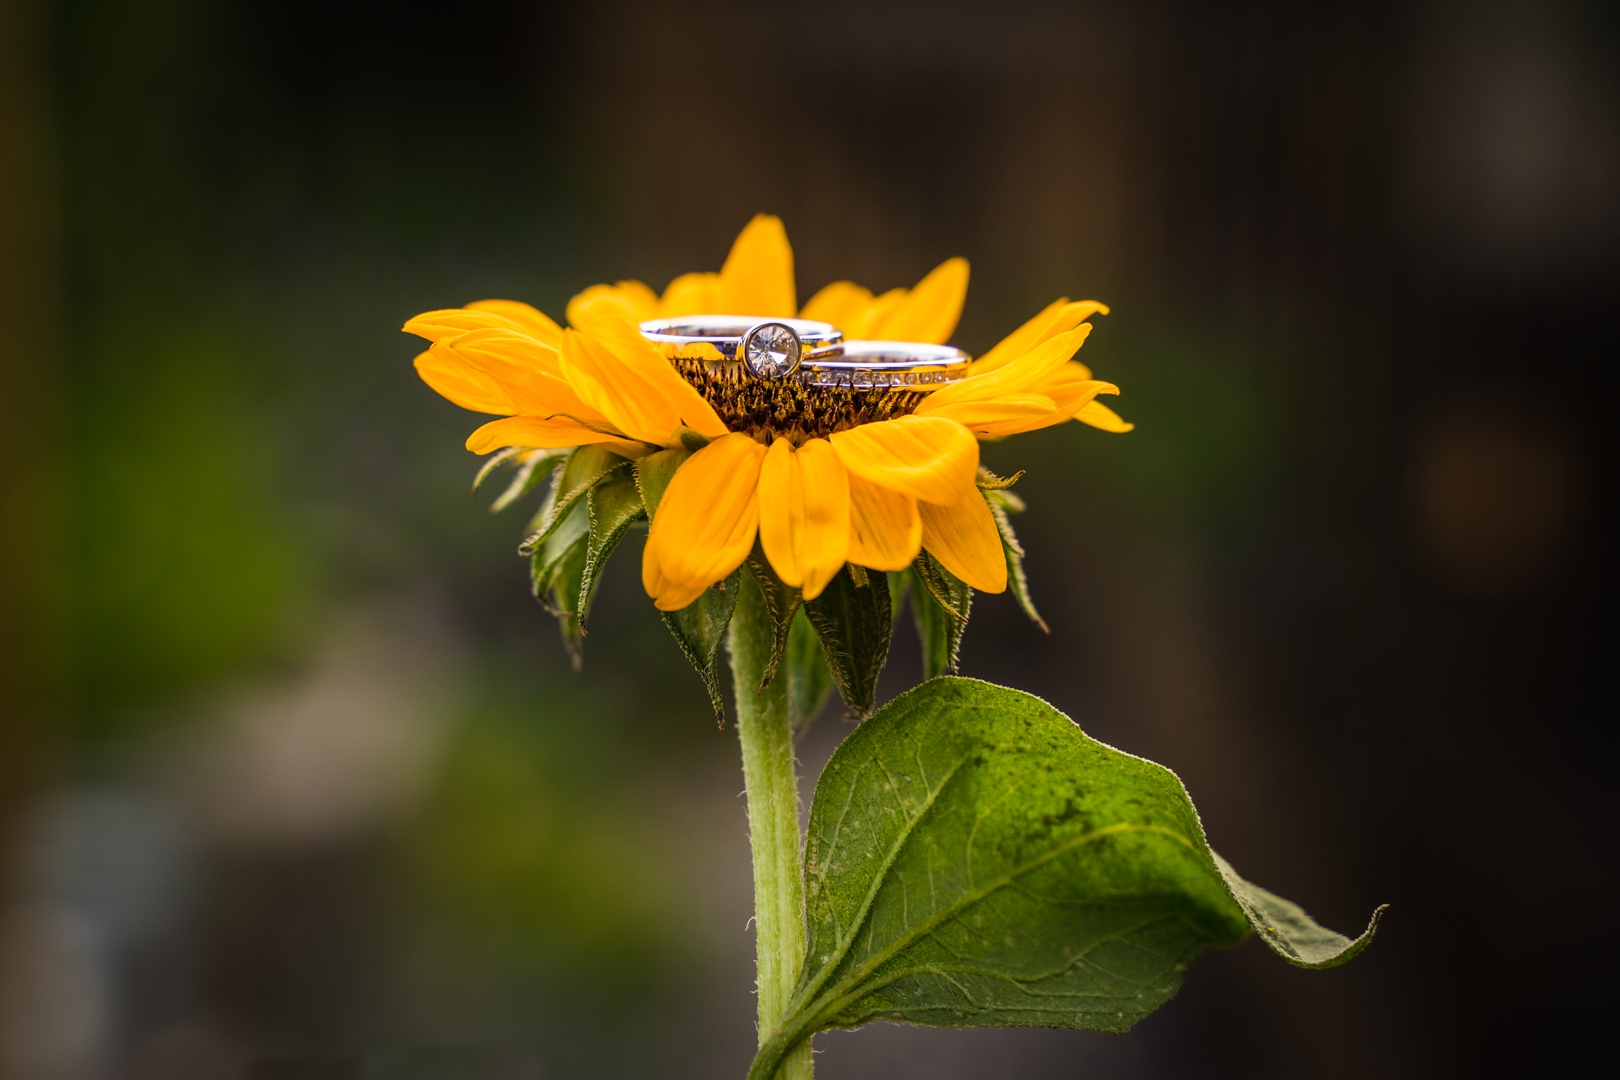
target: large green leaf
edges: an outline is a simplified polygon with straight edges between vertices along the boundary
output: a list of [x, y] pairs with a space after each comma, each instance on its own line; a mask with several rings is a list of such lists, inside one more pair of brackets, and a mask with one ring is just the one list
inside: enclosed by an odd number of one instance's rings
[[859, 585], [846, 564], [816, 598], [805, 603], [806, 614], [820, 641], [834, 682], [850, 712], [861, 718], [870, 713], [874, 705], [877, 681], [887, 657], [893, 630], [889, 588], [885, 579], [863, 573]]
[[521, 554], [530, 555], [566, 520], [572, 510], [594, 486], [612, 472], [630, 464], [624, 457], [593, 445], [586, 445], [574, 449], [561, 468], [555, 483], [530, 526], [529, 533], [518, 550]]
[[778, 1032], [761, 1050], [749, 1077], [769, 1079], [784, 1054], [816, 1031], [882, 1019], [943, 1026], [1039, 1026], [1124, 1031], [1176, 993], [1188, 962], [1205, 947], [1234, 945], [1254, 928], [1293, 963], [1322, 968], [1347, 959], [1369, 941], [1373, 925], [1355, 942], [1315, 925], [1299, 908], [1243, 882], [1210, 851], [1185, 788], [1170, 770], [1097, 743], [1051, 706], [1025, 693], [959, 677], [927, 682], [889, 703], [845, 740], [822, 773], [811, 812], [805, 866], [810, 942], [805, 971]]
[[786, 676], [789, 681], [789, 703], [791, 727], [796, 733], [802, 731], [820, 713], [833, 687], [832, 675], [828, 667], [818, 638], [802, 607], [796, 611], [791, 623], [785, 656]]
[[916, 559], [910, 572], [916, 584], [911, 590], [911, 604], [921, 649], [925, 680], [957, 670], [961, 642], [966, 630], [972, 602], [972, 588], [945, 569], [926, 551]]
[[682, 652], [703, 680], [719, 723], [723, 726], [725, 712], [719, 677], [717, 658], [740, 593], [743, 572], [740, 568], [723, 581], [706, 590], [684, 608], [671, 612], [661, 612], [664, 623], [670, 630]]

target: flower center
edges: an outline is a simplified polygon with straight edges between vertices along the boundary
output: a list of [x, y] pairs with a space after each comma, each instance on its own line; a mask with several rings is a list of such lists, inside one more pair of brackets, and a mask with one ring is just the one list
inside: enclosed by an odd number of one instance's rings
[[923, 401], [925, 393], [903, 390], [864, 390], [809, 386], [794, 378], [760, 379], [745, 371], [742, 364], [709, 362], [679, 357], [670, 360], [677, 370], [707, 400], [730, 430], [754, 435], [763, 432], [791, 439], [797, 445], [807, 439], [909, 414]]

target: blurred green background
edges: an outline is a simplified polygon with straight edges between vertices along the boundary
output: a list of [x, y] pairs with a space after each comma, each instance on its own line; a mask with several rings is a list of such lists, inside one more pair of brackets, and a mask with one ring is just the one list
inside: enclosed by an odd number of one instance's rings
[[[417, 382], [399, 325], [414, 312], [492, 296], [526, 300], [555, 315], [586, 284], [718, 268], [736, 231], [758, 210], [781, 214], [796, 248], [801, 299], [838, 277], [885, 290], [961, 253], [974, 273], [957, 344], [979, 351], [1059, 294], [1111, 303], [1082, 358], [1125, 390], [1116, 407], [1139, 427], [1123, 438], [1072, 425], [985, 448], [997, 471], [1027, 470], [1020, 530], [1048, 638], [999, 597], [976, 604], [963, 671], [1042, 694], [1104, 741], [1168, 764], [1187, 781], [1214, 844], [1247, 874], [1349, 931], [1380, 901], [1395, 904], [1377, 945], [1353, 966], [1322, 975], [1290, 970], [1254, 944], [1197, 962], [1183, 995], [1129, 1035], [871, 1028], [818, 1040], [826, 1078], [1516, 1075], [1591, 1036], [1613, 951], [1605, 789], [1613, 599], [1609, 369], [1620, 254], [1620, 110], [1614, 10], [1598, 3], [1240, 4], [613, 3], [14, 0], [0, 9], [0, 450], [5, 456], [0, 559], [0, 809], [6, 886], [0, 918], [0, 1073], [24, 1078], [741, 1076], [753, 1047], [751, 900], [738, 752], [638, 587], [636, 541], [612, 564], [576, 676], [514, 553], [522, 520], [468, 500], [470, 416]], [[808, 785], [847, 728], [833, 706], [801, 746]], [[900, 634], [882, 696], [916, 681], [917, 647]]]

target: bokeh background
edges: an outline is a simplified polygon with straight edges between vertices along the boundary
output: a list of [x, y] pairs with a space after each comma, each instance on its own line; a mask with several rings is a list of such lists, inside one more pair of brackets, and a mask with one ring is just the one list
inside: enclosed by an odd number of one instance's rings
[[[1098, 737], [1179, 771], [1215, 844], [1246, 874], [1353, 934], [1378, 902], [1394, 905], [1376, 945], [1347, 969], [1291, 970], [1255, 942], [1198, 960], [1180, 997], [1128, 1035], [873, 1028], [819, 1038], [823, 1077], [1475, 1076], [1534, 1072], [1606, 1029], [1614, 945], [1612, 457], [1614, 321], [1620, 276], [1620, 9], [1599, 2], [1239, 3], [618, 3], [11, 0], [0, 6], [0, 512], [0, 853], [0, 1071], [21, 1078], [741, 1076], [753, 1046], [751, 899], [738, 751], [637, 587], [635, 540], [612, 564], [576, 676], [514, 553], [522, 519], [467, 500], [471, 417], [416, 381], [400, 323], [416, 311], [497, 295], [553, 312], [591, 282], [713, 269], [755, 211], [780, 213], [796, 246], [801, 297], [838, 277], [888, 289], [959, 253], [974, 267], [958, 344], [980, 350], [1060, 293], [1113, 304], [1083, 352], [1139, 429], [1119, 438], [1074, 425], [986, 448], [997, 470], [1028, 469], [1022, 530], [1047, 637], [1001, 596], [976, 604], [963, 670], [1044, 695]], [[811, 775], [848, 728], [832, 707], [800, 751]], [[917, 649], [900, 634], [884, 696], [916, 681]]]

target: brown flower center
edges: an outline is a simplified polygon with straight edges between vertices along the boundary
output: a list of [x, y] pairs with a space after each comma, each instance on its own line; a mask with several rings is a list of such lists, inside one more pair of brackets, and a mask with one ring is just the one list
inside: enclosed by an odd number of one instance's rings
[[791, 439], [796, 445], [808, 438], [822, 436], [861, 425], [908, 415], [916, 408], [927, 394], [904, 390], [849, 390], [805, 385], [796, 378], [757, 379], [740, 364], [676, 358], [671, 361], [682, 376], [702, 394], [730, 430], [756, 435], [762, 432]]

